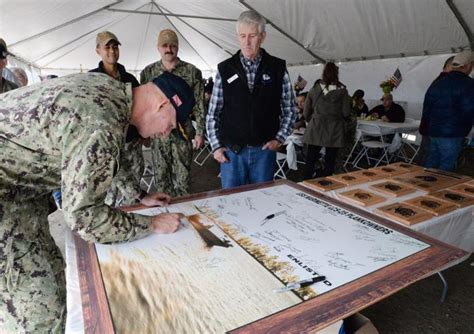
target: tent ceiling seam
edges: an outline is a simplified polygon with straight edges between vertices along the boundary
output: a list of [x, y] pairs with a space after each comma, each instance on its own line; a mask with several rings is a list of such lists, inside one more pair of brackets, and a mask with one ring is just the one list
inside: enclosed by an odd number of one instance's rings
[[[122, 20], [130, 15], [126, 15], [124, 16], [119, 18], [90, 31], [89, 33], [85, 34], [81, 37], [73, 40], [71, 41], [73, 42], [91, 33], [103, 28], [104, 27], [111, 26]], [[78, 45], [78, 46], [55, 58], [51, 61], [45, 64], [45, 67], [49, 65], [53, 62], [76, 50], [90, 40], [91, 39], [87, 39], [82, 43]], [[137, 8], [138, 9], [143, 7], [146, 5], [143, 5]], [[67, 46], [68, 42], [65, 46]]]
[[106, 10], [114, 12], [125, 12], [137, 14], [151, 15], [166, 16], [176, 17], [187, 18], [201, 19], [210, 20], [225, 21], [234, 22], [237, 20], [235, 19], [228, 18], [210, 17], [194, 15], [180, 14], [173, 13], [167, 14], [163, 13], [151, 12], [132, 10], [130, 10], [109, 8]]
[[[469, 46], [459, 46], [459, 47], [447, 49], [439, 51], [433, 51], [429, 52], [425, 50], [420, 52], [401, 53], [370, 56], [352, 57], [337, 59], [328, 59], [328, 61], [335, 62], [346, 62], [365, 61], [383, 59], [388, 59], [414, 57], [420, 56], [437, 55], [450, 54], [459, 52], [467, 48]], [[304, 61], [302, 62], [287, 63], [289, 67], [298, 66], [311, 65], [320, 64], [320, 61]]]
[[[268, 24], [269, 24], [275, 29], [303, 49], [314, 58], [318, 60], [318, 62], [325, 63], [326, 63], [326, 60], [321, 57], [313, 52], [307, 48], [301, 43], [296, 39], [290, 35], [285, 31], [281, 28], [275, 24], [261, 13], [259, 14], [266, 18], [266, 20]], [[240, 3], [247, 8], [256, 12], [259, 12], [251, 6], [252, 5], [247, 4], [245, 0], [239, 0]]]
[[[201, 32], [199, 31], [183, 19], [179, 17], [177, 17], [177, 19], [197, 33], [221, 49], [229, 55], [233, 55], [233, 53], [226, 49], [210, 38]], [[167, 11], [165, 12], [169, 12], [171, 11], [167, 9], [162, 6], [160, 7]], [[233, 21], [238, 21], [236, 20], [235, 20]]]
[[107, 24], [102, 25], [83, 34], [71, 40], [69, 40], [65, 43], [49, 51], [37, 58], [32, 61], [37, 62], [42, 59], [46, 57], [47, 57], [55, 52], [59, 51], [70, 44], [75, 42], [92, 33], [108, 25], [110, 23], [105, 23]]
[[69, 21], [63, 23], [59, 25], [36, 34], [28, 37], [24, 39], [11, 44], [9, 47], [14, 47], [25, 42], [52, 32], [79, 21], [93, 15], [119, 3], [123, 2], [123, 0], [119, 0], [107, 5], [102, 7], [91, 12], [85, 14], [81, 16], [75, 18]]
[[453, 0], [446, 0], [446, 2], [448, 6], [451, 10], [454, 15], [464, 31], [468, 39], [470, 46], [471, 50], [474, 50], [474, 37], [472, 32], [464, 19], [462, 15], [459, 11], [457, 7], [454, 3]]
[[189, 41], [180, 31], [175, 25], [168, 17], [163, 11], [159, 5], [153, 0], [152, 1], [152, 2], [157, 8], [161, 13], [165, 14], [164, 16], [166, 19], [172, 26], [182, 37], [189, 45], [191, 48], [198, 56], [208, 67], [208, 69], [211, 69], [212, 67], [210, 65], [193, 46]]
[[[135, 62], [136, 60], [135, 65], [134, 67], [137, 68], [138, 66], [139, 60], [143, 51], [145, 43], [146, 36], [148, 35], [151, 18], [151, 15], [148, 15], [146, 27], [145, 32], [142, 39], [141, 44], [138, 49], [138, 53]], [[145, 5], [150, 5], [150, 11], [154, 10], [153, 9], [153, 2], [150, 1], [150, 2]]]

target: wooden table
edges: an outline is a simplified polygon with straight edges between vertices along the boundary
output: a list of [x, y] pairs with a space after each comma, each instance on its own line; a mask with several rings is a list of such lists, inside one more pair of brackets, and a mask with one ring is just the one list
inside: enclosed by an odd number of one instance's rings
[[[184, 197], [177, 200], [179, 202], [229, 195], [251, 190], [268, 188], [281, 185], [287, 185], [299, 191], [315, 201], [324, 201], [377, 224], [381, 228], [386, 228], [406, 235], [429, 245], [429, 247], [369, 274], [289, 308], [231, 330], [234, 333], [279, 333], [283, 332], [298, 333], [320, 330], [340, 319], [347, 317], [436, 272], [448, 265], [457, 262], [466, 257], [467, 253], [382, 218], [301, 186], [285, 180], [248, 186], [227, 190], [215, 191]], [[97, 257], [95, 246], [75, 237], [77, 266], [79, 275], [85, 333], [114, 333], [113, 323]], [[134, 207], [125, 210], [138, 209]]]

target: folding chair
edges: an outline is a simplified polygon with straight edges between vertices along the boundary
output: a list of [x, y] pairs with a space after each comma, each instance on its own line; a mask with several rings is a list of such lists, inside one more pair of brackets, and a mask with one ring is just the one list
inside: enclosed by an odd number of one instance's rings
[[[388, 148], [391, 144], [384, 141], [383, 134], [379, 126], [375, 124], [360, 124], [358, 127], [364, 137], [367, 136], [372, 138], [367, 138], [370, 140], [362, 139], [361, 142], [362, 149], [357, 156], [354, 163], [354, 167], [359, 168], [358, 164], [363, 157], [366, 157], [368, 163], [370, 166], [370, 160], [376, 161], [375, 166], [376, 168], [384, 159], [387, 165], [390, 163], [388, 152]], [[369, 156], [369, 149], [376, 149], [381, 150], [382, 154], [381, 154], [380, 158], [376, 158]], [[373, 140], [373, 136], [374, 137], [380, 140]]]
[[277, 152], [276, 155], [276, 159], [277, 169], [275, 173], [274, 174], [274, 179], [280, 178], [283, 179], [287, 179], [287, 177], [285, 173], [285, 168], [288, 167], [287, 160], [287, 156], [285, 153]]
[[145, 170], [144, 168], [144, 173], [140, 181], [140, 186], [144, 185], [147, 192], [148, 193], [150, 192], [152, 188], [155, 184], [155, 177], [153, 159], [151, 148], [146, 147], [142, 145], [142, 151], [144, 160]]
[[[362, 137], [362, 133], [360, 129], [357, 128], [355, 134], [355, 141], [353, 146], [343, 165], [344, 169], [345, 168], [353, 154], [356, 148], [359, 144]], [[351, 164], [354, 165], [357, 154], [352, 161]]]
[[406, 162], [411, 164], [417, 155], [420, 150], [422, 135], [417, 131], [413, 133], [403, 133], [401, 139], [402, 145], [397, 155], [397, 157], [401, 159]]
[[[207, 160], [212, 154], [212, 152], [209, 141], [208, 140], [206, 135], [204, 145], [198, 152], [193, 161], [198, 165], [202, 167]], [[201, 156], [201, 161], [200, 159]]]

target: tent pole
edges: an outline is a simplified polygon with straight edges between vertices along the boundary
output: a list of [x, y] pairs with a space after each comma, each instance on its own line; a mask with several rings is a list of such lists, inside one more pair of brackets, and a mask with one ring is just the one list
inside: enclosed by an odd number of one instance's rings
[[456, 18], [463, 29], [468, 39], [470, 46], [471, 50], [474, 50], [474, 37], [472, 32], [464, 19], [459, 11], [457, 7], [454, 3], [453, 0], [446, 0], [446, 2]]
[[[271, 21], [267, 18], [264, 16], [268, 24], [269, 24], [279, 32], [288, 38], [294, 43], [301, 47], [302, 48], [313, 57], [318, 60], [318, 62], [322, 63], [326, 63], [326, 60], [316, 54], [307, 48], [297, 40], [290, 35]], [[239, 0], [240, 3], [248, 9], [253, 11], [258, 12], [258, 11], [248, 4], [247, 4], [245, 0]], [[263, 16], [261, 13], [259, 14]]]
[[117, 4], [121, 3], [123, 0], [119, 0], [88, 13], [64, 23], [36, 34], [28, 37], [24, 39], [11, 44], [9, 47], [13, 47], [31, 40], [35, 38], [40, 37], [44, 35], [55, 31], [76, 22], [93, 15], [108, 8]]

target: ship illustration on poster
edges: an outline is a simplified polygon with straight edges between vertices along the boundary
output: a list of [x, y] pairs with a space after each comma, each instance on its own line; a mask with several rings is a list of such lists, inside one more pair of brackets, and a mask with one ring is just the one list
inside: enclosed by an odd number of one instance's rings
[[199, 235], [205, 243], [208, 248], [212, 248], [213, 246], [226, 247], [233, 247], [229, 240], [221, 239], [214, 234], [210, 229], [213, 225], [205, 225], [201, 223], [202, 218], [202, 214], [195, 214], [187, 217], [189, 221]]

